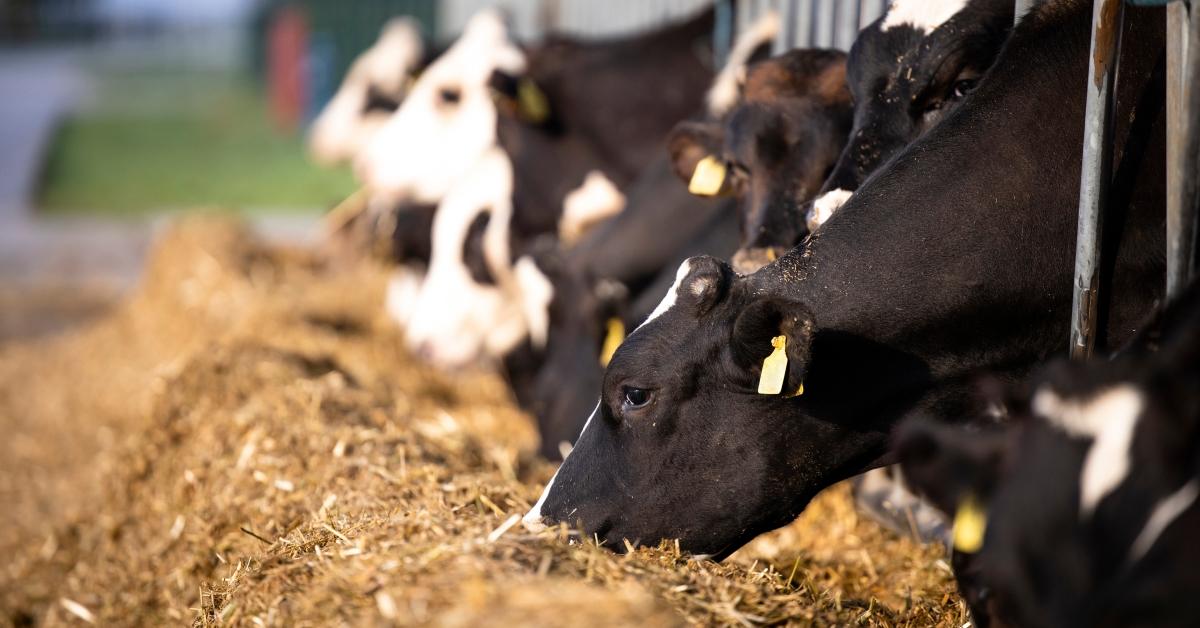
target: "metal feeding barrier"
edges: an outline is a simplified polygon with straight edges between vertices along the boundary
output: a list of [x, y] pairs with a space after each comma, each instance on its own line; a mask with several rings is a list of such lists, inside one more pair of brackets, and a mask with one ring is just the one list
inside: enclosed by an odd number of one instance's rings
[[[1094, 0], [1086, 106], [1070, 340], [1070, 355], [1080, 360], [1090, 356], [1095, 346], [1099, 297], [1099, 275], [1105, 205], [1111, 183], [1114, 88], [1120, 58], [1124, 5], [1123, 0]], [[1167, 180], [1167, 261], [1166, 292], [1168, 298], [1178, 295], [1193, 275], [1196, 256], [1197, 220], [1200, 216], [1197, 169], [1200, 164], [1200, 128], [1195, 117], [1200, 111], [1200, 90], [1191, 89], [1200, 70], [1200, 46], [1190, 45], [1200, 34], [1200, 20], [1186, 1], [1178, 0], [1167, 7], [1168, 63], [1167, 90], [1168, 113]], [[1128, 0], [1130, 5], [1166, 5], [1168, 0]]]

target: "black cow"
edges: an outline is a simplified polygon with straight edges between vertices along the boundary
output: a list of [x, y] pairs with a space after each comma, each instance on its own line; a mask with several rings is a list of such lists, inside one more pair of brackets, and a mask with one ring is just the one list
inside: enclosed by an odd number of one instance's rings
[[[887, 14], [861, 31], [850, 51], [848, 77], [855, 101], [854, 128], [849, 142], [805, 217], [808, 230], [814, 229], [831, 216], [871, 174], [919, 136], [928, 131], [960, 105], [995, 60], [1011, 30], [1015, 3], [1009, 0], [951, 0], [935, 2], [924, 0], [899, 0], [890, 4]], [[783, 238], [767, 245], [790, 247], [794, 243]]]
[[[925, 413], [948, 421], [979, 414], [968, 381], [982, 369], [1013, 379], [1066, 348], [1070, 311], [1084, 107], [1084, 80], [1089, 80], [1090, 2], [1064, 0], [1043, 5], [1024, 19], [997, 62], [964, 104], [869, 179], [846, 206], [795, 250], [751, 276], [740, 277], [718, 259], [695, 258], [680, 266], [677, 285], [647, 322], [627, 338], [606, 371], [600, 402], [575, 447], [525, 521], [535, 530], [547, 521], [583, 522], [583, 532], [619, 550], [623, 539], [645, 543], [676, 537], [687, 551], [724, 557], [756, 535], [792, 521], [816, 493], [838, 480], [890, 462], [887, 447], [892, 427], [908, 416]], [[1114, 129], [1116, 164], [1106, 234], [1099, 346], [1117, 346], [1130, 336], [1158, 296], [1164, 275], [1164, 133], [1163, 11], [1129, 8], [1124, 37], [1133, 43], [1122, 57]]]
[[994, 401], [1006, 405], [1012, 418], [1002, 427], [981, 419], [984, 427], [973, 430], [921, 422], [906, 425], [898, 438], [897, 450], [911, 484], [951, 516], [957, 514], [955, 566], [962, 590], [979, 625], [1052, 626], [1194, 626], [1200, 623], [1200, 578], [1194, 568], [1200, 556], [1193, 536], [1200, 523], [1200, 374], [1200, 286], [1194, 286], [1166, 312], [1158, 351], [1134, 350], [1109, 361], [1055, 364], [1027, 385]]
[[682, 123], [668, 139], [677, 174], [687, 182], [701, 175], [696, 168], [703, 159], [716, 159], [725, 170], [723, 186], [738, 197], [742, 222], [742, 250], [733, 262], [740, 272], [752, 272], [783, 252], [759, 247], [763, 240], [775, 241], [782, 233], [799, 233], [803, 228], [801, 207], [814, 197], [842, 150], [851, 127], [852, 113], [850, 93], [846, 86], [846, 54], [832, 50], [795, 50], [750, 66], [743, 83], [738, 105], [719, 121]]

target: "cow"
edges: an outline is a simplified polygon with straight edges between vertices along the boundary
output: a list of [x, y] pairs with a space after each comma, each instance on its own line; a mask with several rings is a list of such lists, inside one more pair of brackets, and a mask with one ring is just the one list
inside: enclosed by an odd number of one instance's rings
[[338, 90], [314, 121], [309, 131], [308, 145], [310, 157], [319, 164], [331, 166], [352, 162], [399, 107], [415, 77], [430, 59], [418, 25], [409, 17], [391, 19], [384, 26], [377, 42], [354, 61]]
[[827, 220], [874, 171], [960, 106], [998, 55], [1013, 25], [1014, 3], [1010, 0], [892, 0], [885, 15], [866, 27], [856, 39], [849, 54], [848, 78], [855, 102], [852, 136], [815, 200], [805, 211], [805, 228], [780, 233], [749, 244], [761, 248], [791, 248], [797, 238]]
[[[604, 375], [601, 396], [578, 441], [524, 521], [531, 530], [562, 522], [620, 552], [624, 539], [645, 545], [676, 538], [684, 551], [721, 559], [758, 534], [791, 522], [818, 492], [836, 482], [892, 461], [888, 446], [893, 426], [920, 413], [950, 422], [983, 412], [969, 392], [974, 374], [987, 370], [1013, 380], [1066, 348], [1071, 308], [1080, 162], [1091, 18], [1090, 2], [1062, 0], [1041, 5], [1024, 18], [1000, 56], [964, 104], [870, 177], [845, 206], [796, 248], [751, 276], [739, 276], [723, 261], [700, 256], [679, 266], [676, 284], [654, 312], [617, 350]], [[1164, 274], [1165, 138], [1163, 12], [1156, 9], [1128, 8], [1124, 38], [1140, 43], [1122, 54], [1114, 117], [1114, 177], [1106, 226], [1098, 347], [1118, 346], [1133, 333], [1160, 294]]]
[[[486, 11], [473, 17], [460, 39], [419, 78], [405, 102], [360, 161], [360, 171], [371, 186], [414, 202], [437, 202], [430, 272], [423, 284], [405, 335], [413, 351], [440, 367], [453, 368], [504, 355], [528, 335], [539, 349], [544, 346], [546, 325], [547, 283], [530, 260], [517, 256], [524, 242], [560, 229], [569, 195], [584, 208], [564, 214], [582, 224], [622, 209], [621, 193], [661, 152], [662, 140], [675, 123], [699, 110], [712, 77], [711, 48], [713, 13], [711, 8], [682, 23], [643, 35], [588, 43], [556, 37], [528, 50], [511, 43], [502, 19]], [[486, 272], [475, 272], [466, 265], [471, 254], [486, 261]], [[467, 243], [475, 233], [484, 250], [474, 253]]]
[[1023, 384], [991, 401], [1008, 409], [1008, 419], [1002, 424], [981, 416], [968, 429], [923, 421], [906, 423], [897, 438], [896, 449], [910, 483], [956, 521], [954, 563], [962, 594], [970, 602], [977, 625], [1061, 626], [1066, 625], [1100, 625], [1193, 626], [1200, 622], [1200, 602], [1193, 594], [1200, 586], [1194, 567], [1200, 556], [1193, 535], [1200, 523], [1200, 375], [1200, 285], [1194, 285], [1165, 311], [1153, 352], [1145, 343], [1108, 361], [1057, 362]]
[[735, 268], [747, 273], [766, 264], [777, 251], [756, 246], [761, 239], [800, 231], [793, 217], [800, 215], [799, 206], [812, 199], [840, 154], [850, 130], [852, 115], [851, 97], [846, 85], [846, 54], [833, 50], [794, 50], [750, 66], [742, 83], [737, 104], [721, 120], [684, 122], [674, 130], [668, 142], [677, 174], [689, 183], [701, 175], [697, 168], [704, 158], [719, 160], [723, 187], [738, 198], [742, 220], [742, 249], [734, 260]]

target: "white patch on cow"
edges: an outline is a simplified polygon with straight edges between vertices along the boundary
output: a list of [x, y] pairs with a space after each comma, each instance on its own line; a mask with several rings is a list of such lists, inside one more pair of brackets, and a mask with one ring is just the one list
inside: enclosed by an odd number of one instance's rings
[[1136, 425], [1144, 404], [1142, 394], [1133, 386], [1125, 384], [1116, 386], [1086, 400], [1065, 400], [1051, 389], [1041, 389], [1034, 397], [1033, 410], [1072, 437], [1091, 439], [1091, 443], [1081, 471], [1080, 484], [1080, 517], [1088, 517], [1100, 501], [1119, 486], [1129, 472], [1130, 462], [1130, 447]]
[[1130, 561], [1135, 562], [1143, 557], [1152, 547], [1164, 530], [1177, 518], [1195, 503], [1200, 494], [1200, 481], [1193, 479], [1172, 494], [1160, 501], [1155, 507], [1142, 530], [1131, 547], [1130, 556]]
[[473, 280], [463, 258], [463, 248], [472, 222], [483, 211], [492, 211], [484, 237], [486, 258], [489, 234], [496, 230], [506, 239], [509, 225], [513, 179], [511, 163], [501, 149], [495, 148], [485, 152], [484, 156], [437, 208], [433, 225], [431, 262], [407, 328], [407, 340], [410, 348], [423, 354], [437, 366], [445, 368], [460, 367], [479, 359], [499, 357], [513, 348], [529, 333], [520, 302], [511, 293], [511, 268], [489, 266], [498, 285], [480, 285]]
[[[543, 531], [547, 527], [543, 520], [542, 508], [550, 493], [558, 474], [562, 468], [561, 464], [548, 482], [537, 502], [522, 518], [523, 526], [528, 530], [535, 533]], [[576, 442], [582, 440], [583, 436], [600, 410], [599, 400], [586, 422]], [[564, 455], [563, 463], [565, 466], [566, 460], [573, 451], [573, 448]]]
[[624, 209], [626, 200], [617, 186], [600, 171], [590, 171], [580, 186], [567, 194], [564, 201], [564, 210], [559, 222], [559, 235], [561, 240], [569, 246], [577, 242], [593, 227], [601, 222], [618, 214]]
[[358, 159], [357, 170], [368, 185], [387, 192], [400, 199], [423, 203], [439, 203], [484, 154], [497, 144], [497, 111], [489, 86], [491, 75], [498, 69], [518, 76], [525, 68], [525, 55], [511, 42], [500, 12], [484, 9], [471, 18], [462, 35], [437, 61], [430, 65], [416, 82], [398, 111], [390, 118]]
[[369, 90], [373, 88], [401, 100], [405, 94], [406, 83], [421, 63], [424, 45], [418, 26], [412, 18], [396, 18], [386, 23], [378, 41], [354, 62], [338, 90], [314, 122], [310, 130], [308, 144], [311, 157], [319, 164], [330, 166], [353, 161], [385, 124], [390, 114], [382, 112], [365, 113]]
[[690, 272], [691, 268], [691, 259], [684, 261], [677, 271], [675, 279], [673, 284], [660, 302], [647, 318], [634, 331], [634, 333], [655, 319], [667, 312], [675, 304], [679, 288]]
[[843, 205], [849, 200], [853, 192], [839, 188], [824, 194], [815, 200], [806, 218], [809, 228], [814, 229], [823, 224]]
[[966, 6], [969, 0], [892, 0], [881, 27], [885, 31], [898, 26], [910, 26], [926, 34], [934, 30], [949, 20]]
[[736, 106], [745, 77], [745, 69], [755, 51], [775, 39], [781, 24], [778, 14], [773, 9], [763, 13], [753, 25], [739, 36], [729, 55], [725, 65], [715, 78], [707, 94], [706, 100], [709, 114], [717, 118], [722, 117]]
[[521, 309], [525, 319], [531, 344], [538, 349], [545, 348], [548, 339], [549, 327], [549, 309], [555, 293], [553, 284], [540, 270], [532, 258], [526, 256], [519, 259], [515, 265], [514, 273], [517, 289], [520, 295]]
[[424, 274], [421, 270], [408, 266], [401, 266], [394, 271], [389, 278], [386, 288], [385, 309], [391, 319], [401, 326], [406, 326], [414, 310], [421, 287]]

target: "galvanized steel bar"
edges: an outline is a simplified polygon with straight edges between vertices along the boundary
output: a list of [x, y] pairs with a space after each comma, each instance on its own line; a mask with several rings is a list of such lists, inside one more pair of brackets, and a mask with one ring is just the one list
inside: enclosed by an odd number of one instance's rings
[[1033, 6], [1037, 0], [1015, 0], [1014, 15], [1014, 25], [1019, 24], [1022, 18]]
[[718, 69], [723, 68], [727, 60], [735, 34], [734, 23], [734, 11], [733, 0], [718, 0], [715, 4], [715, 21], [713, 38], [714, 68]]
[[1087, 358], [1095, 347], [1099, 281], [1099, 257], [1101, 250], [1103, 219], [1112, 168], [1112, 144], [1110, 131], [1112, 127], [1114, 91], [1117, 75], [1124, 8], [1122, 0], [1094, 0], [1089, 72], [1087, 78], [1087, 91], [1075, 267], [1070, 340], [1070, 353], [1073, 358]]
[[1200, 166], [1200, 126], [1195, 118], [1200, 111], [1200, 91], [1194, 87], [1200, 73], [1200, 26], [1200, 18], [1195, 10], [1189, 11], [1181, 1], [1168, 6], [1168, 150], [1167, 263], [1167, 296], [1174, 296], [1184, 289], [1193, 275], [1196, 255], [1198, 221], [1200, 217], [1200, 183], [1196, 180]]

